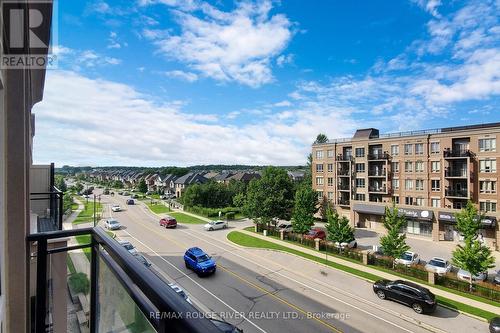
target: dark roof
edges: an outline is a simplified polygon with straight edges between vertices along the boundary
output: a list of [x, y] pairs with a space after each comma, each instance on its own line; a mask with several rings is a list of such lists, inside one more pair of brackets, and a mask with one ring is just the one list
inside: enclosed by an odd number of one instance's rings
[[261, 178], [260, 174], [244, 172], [239, 172], [227, 178], [227, 180], [233, 180], [249, 182], [250, 181], [253, 179], [257, 178]]
[[369, 128], [365, 129], [357, 129], [352, 139], [354, 140], [359, 139], [367, 139], [378, 138], [379, 136], [379, 130], [374, 128]]
[[173, 182], [176, 184], [185, 184], [204, 183], [208, 181], [209, 180], [200, 174], [196, 173], [189, 173], [179, 178], [178, 178]]
[[227, 172], [222, 172], [220, 173], [214, 177], [212, 178], [217, 181], [221, 181], [225, 180], [230, 177], [233, 176], [233, 173]]

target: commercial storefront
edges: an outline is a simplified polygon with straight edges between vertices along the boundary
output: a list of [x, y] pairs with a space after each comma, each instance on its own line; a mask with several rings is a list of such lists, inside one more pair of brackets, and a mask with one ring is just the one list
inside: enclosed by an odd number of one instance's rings
[[[398, 207], [399, 214], [404, 215], [407, 219], [407, 225], [406, 229], [401, 231], [410, 234], [427, 237], [432, 237], [433, 227], [433, 212], [429, 210], [425, 210], [409, 208]], [[367, 228], [379, 232], [384, 232], [383, 222], [383, 218], [385, 215], [385, 206], [360, 203], [355, 203], [353, 206], [353, 210], [357, 215], [355, 219], [357, 226]]]
[[[439, 211], [437, 215], [438, 220], [440, 225], [440, 230], [443, 235], [442, 240], [449, 241], [460, 241], [464, 239], [459, 233], [456, 227], [456, 219], [453, 212], [449, 212]], [[495, 232], [497, 221], [496, 217], [492, 216], [484, 216], [480, 223], [482, 227], [477, 234], [481, 235], [487, 245], [494, 247], [496, 243], [495, 236]]]

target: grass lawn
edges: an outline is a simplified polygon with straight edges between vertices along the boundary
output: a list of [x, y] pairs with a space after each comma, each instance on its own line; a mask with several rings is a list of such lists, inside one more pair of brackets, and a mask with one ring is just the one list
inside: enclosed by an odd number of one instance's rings
[[170, 208], [161, 203], [151, 204], [151, 201], [149, 200], [145, 200], [147, 201], [144, 201], [147, 206], [152, 212], [156, 214], [160, 214], [170, 212]]
[[[89, 235], [77, 235], [79, 236], [74, 236], [79, 245], [90, 244], [91, 240], [91, 236]], [[91, 255], [91, 248], [90, 247], [82, 249], [88, 260], [90, 261]]]
[[170, 214], [170, 215], [176, 218], [177, 222], [181, 223], [190, 224], [206, 224], [207, 222], [200, 219], [183, 213], [178, 212], [174, 212]]
[[[93, 222], [94, 218], [93, 219], [94, 209], [94, 201], [89, 199], [88, 203], [85, 202], [87, 202], [85, 198], [80, 199], [84, 204], [84, 209], [81, 211], [73, 222], [73, 224], [79, 224], [84, 223]], [[96, 202], [96, 213], [99, 214], [102, 210], [102, 206], [103, 205], [98, 202]]]
[[70, 274], [72, 274], [76, 273], [76, 269], [75, 268], [72, 260], [68, 252], [67, 258], [66, 256], [67, 262], [68, 272], [69, 270]]
[[[382, 278], [379, 276], [340, 264], [325, 260], [325, 258], [321, 258], [293, 249], [258, 238], [237, 231], [233, 231], [228, 234], [227, 239], [239, 245], [249, 247], [268, 249], [278, 250], [300, 256], [307, 259], [320, 263], [325, 264], [333, 268], [341, 270], [352, 274], [369, 281], [373, 282]], [[438, 302], [443, 305], [450, 308], [472, 314], [485, 319], [488, 321], [497, 316], [496, 314], [461, 303], [437, 295]]]

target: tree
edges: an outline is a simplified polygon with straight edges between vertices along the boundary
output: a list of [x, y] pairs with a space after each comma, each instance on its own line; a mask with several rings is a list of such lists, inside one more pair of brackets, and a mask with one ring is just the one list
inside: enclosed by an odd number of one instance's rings
[[124, 185], [122, 181], [118, 180], [114, 180], [111, 184], [111, 187], [114, 188], [120, 189], [124, 187]]
[[78, 184], [77, 182], [75, 186], [75, 190], [77, 193], [81, 193], [84, 187], [83, 184], [82, 185], [79, 181]]
[[275, 167], [268, 167], [263, 171], [261, 179], [254, 179], [249, 183], [244, 207], [244, 211], [246, 215], [253, 219], [256, 224], [265, 224], [269, 227], [272, 220], [277, 218], [289, 220], [290, 218], [294, 200], [293, 185], [287, 173], [284, 169]]
[[244, 193], [237, 193], [233, 198], [233, 205], [236, 207], [244, 207], [246, 198]]
[[[401, 233], [401, 231], [407, 224], [405, 216], [399, 214], [397, 207], [393, 204], [392, 208], [386, 207], [385, 210], [385, 215], [383, 224], [388, 233], [380, 238], [380, 243], [383, 248], [384, 254], [394, 259], [399, 258], [404, 254], [404, 252], [409, 250], [410, 248], [405, 241], [406, 237], [406, 233]], [[394, 266], [394, 260], [393, 263]]]
[[67, 191], [67, 186], [65, 182], [64, 177], [61, 175], [56, 175], [55, 178], [55, 185], [60, 191], [65, 192]]
[[[348, 243], [355, 239], [354, 232], [354, 228], [350, 226], [349, 221], [345, 216], [339, 217], [339, 215], [336, 211], [329, 207], [326, 214], [327, 218], [327, 223], [325, 226], [327, 230], [327, 239], [335, 244]], [[342, 249], [339, 245], [339, 251]]]
[[328, 210], [331, 209], [332, 209], [332, 205], [330, 201], [326, 198], [328, 197], [323, 196], [320, 205], [320, 211], [321, 219], [323, 220], [327, 220], [328, 214]]
[[141, 179], [138, 185], [138, 190], [139, 192], [144, 194], [145, 193], [148, 191], [148, 188], [145, 180], [143, 179]]
[[295, 195], [295, 199], [294, 208], [292, 216], [292, 223], [293, 231], [299, 234], [303, 234], [309, 231], [314, 224], [314, 215], [317, 211], [317, 194], [310, 185], [306, 185], [304, 184], [296, 191]]
[[325, 134], [321, 133], [319, 134], [318, 134], [314, 143], [317, 144], [327, 143], [328, 142], [328, 138]]
[[452, 264], [464, 270], [469, 272], [469, 287], [472, 292], [473, 289], [473, 277], [495, 266], [495, 260], [491, 253], [490, 249], [477, 239], [478, 235], [477, 233], [481, 226], [481, 220], [483, 217], [478, 212], [475, 206], [469, 201], [464, 209], [455, 215], [457, 222], [457, 229], [464, 238], [464, 245], [458, 245], [452, 254]]

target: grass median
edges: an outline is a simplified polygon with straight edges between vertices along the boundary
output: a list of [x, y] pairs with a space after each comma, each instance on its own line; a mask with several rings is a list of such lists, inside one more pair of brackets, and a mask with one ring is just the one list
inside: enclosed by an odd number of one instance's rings
[[[94, 203], [93, 198], [88, 200], [84, 198], [79, 197], [79, 199], [84, 205], [84, 209], [81, 211], [73, 222], [73, 224], [77, 224], [93, 222], [94, 220]], [[101, 215], [102, 208], [102, 204], [98, 202], [96, 202], [96, 213], [97, 215]]]
[[207, 222], [196, 217], [182, 213], [178, 212], [174, 212], [170, 214], [173, 217], [178, 221], [176, 222], [187, 224], [206, 224]]
[[144, 201], [144, 202], [151, 211], [152, 212], [156, 214], [163, 214], [171, 211], [169, 208], [162, 203], [151, 203], [151, 201]]
[[[359, 277], [367, 281], [372, 282], [382, 279], [382, 277], [334, 262], [300, 251], [278, 244], [236, 231], [233, 231], [228, 234], [227, 238], [234, 243], [243, 246], [256, 248], [276, 250], [296, 255], [331, 267], [336, 269], [341, 270]], [[474, 315], [485, 319], [489, 321], [490, 320], [498, 315], [494, 313], [470, 306], [441, 296], [437, 296], [438, 303], [446, 307]]]

